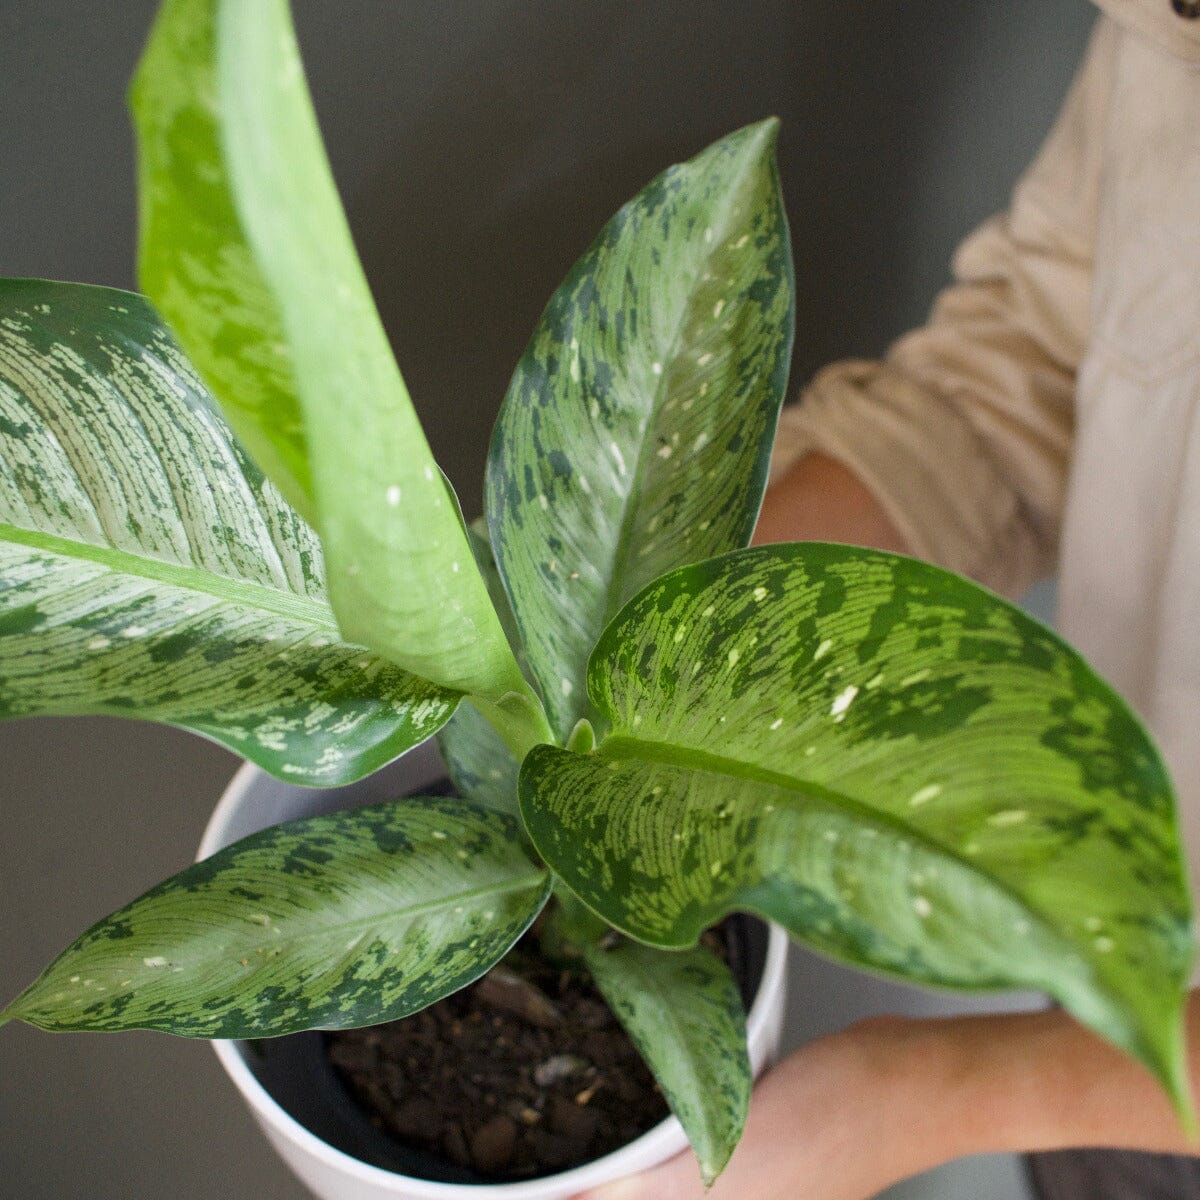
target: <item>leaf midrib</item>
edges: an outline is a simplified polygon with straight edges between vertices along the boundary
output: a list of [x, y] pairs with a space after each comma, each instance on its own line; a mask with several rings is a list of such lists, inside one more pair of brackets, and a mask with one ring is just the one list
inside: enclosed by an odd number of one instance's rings
[[535, 869], [512, 879], [454, 894], [437, 900], [414, 904], [402, 909], [394, 908], [324, 926], [310, 931], [281, 936], [279, 940], [270, 940], [264, 943], [271, 946], [292, 946], [330, 936], [340, 937], [359, 928], [381, 925], [398, 919], [414, 920], [448, 909], [480, 903], [491, 897], [528, 890], [544, 885], [549, 876], [549, 871]]
[[738, 207], [727, 195], [709, 227], [714, 229], [713, 249], [700, 260], [687, 291], [673, 332], [667, 344], [669, 348], [663, 356], [663, 371], [655, 387], [629, 490], [624, 500], [621, 522], [614, 548], [602, 615], [601, 627], [605, 626], [623, 606], [626, 597], [623, 585], [627, 575], [633, 537], [643, 494], [647, 460], [651, 455], [655, 432], [662, 412], [663, 398], [671, 378], [671, 365], [676, 361], [683, 332], [694, 306], [695, 280], [700, 277], [706, 264], [712, 260], [728, 226], [731, 213]]
[[188, 567], [145, 555], [0, 523], [0, 542], [24, 546], [70, 560], [93, 562], [117, 574], [138, 578], [214, 598], [224, 603], [268, 613], [303, 624], [341, 639], [332, 611], [323, 603], [284, 589], [276, 589], [222, 575], [197, 567]]
[[948, 860], [1002, 894], [1022, 909], [1056, 940], [1063, 941], [1090, 969], [1103, 973], [1103, 965], [1078, 951], [1050, 916], [1042, 912], [1005, 882], [984, 871], [979, 864], [949, 848], [891, 814], [873, 809], [852, 797], [819, 784], [728, 757], [713, 754], [675, 743], [649, 741], [620, 734], [608, 737], [595, 752], [602, 757], [619, 760], [640, 760], [768, 784], [827, 804], [838, 809], [860, 816], [866, 821]]

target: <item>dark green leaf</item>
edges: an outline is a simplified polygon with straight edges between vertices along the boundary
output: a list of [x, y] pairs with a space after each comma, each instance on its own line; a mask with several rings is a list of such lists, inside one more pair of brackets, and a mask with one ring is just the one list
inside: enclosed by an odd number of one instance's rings
[[671, 953], [627, 942], [610, 951], [593, 944], [585, 950], [585, 960], [605, 999], [653, 1072], [676, 1117], [680, 1120], [699, 1162], [705, 1185], [709, 1186], [725, 1166], [741, 1136], [749, 1106], [752, 1077], [746, 1041], [745, 1013], [736, 983], [725, 964], [703, 947]]
[[494, 699], [526, 689], [496, 618], [395, 362], [355, 252], [317, 128], [285, 0], [166, 0], [131, 93], [139, 134], [142, 213], [141, 279], [264, 468], [311, 517], [325, 544], [332, 606], [344, 634], [427, 680]]
[[605, 632], [589, 667], [590, 696], [614, 732], [593, 757], [540, 748], [522, 766], [520, 805], [537, 850], [574, 891], [607, 920], [640, 939], [663, 945], [690, 945], [704, 926], [736, 908], [771, 916], [823, 953], [919, 982], [956, 987], [1026, 986], [1047, 991], [1104, 1036], [1142, 1058], [1182, 1096], [1180, 1001], [1192, 954], [1191, 924], [1170, 784], [1153, 745], [1124, 703], [1061, 640], [1013, 607], [962, 579], [906, 558], [836, 546], [802, 545], [749, 550], [670, 574], [638, 595]]
[[421, 680], [340, 637], [326, 599], [320, 543], [241, 451], [207, 392], [143, 298], [110, 289], [33, 281], [0, 281], [0, 657], [0, 715], [106, 713], [168, 722], [202, 733], [292, 783], [346, 783], [377, 768], [434, 732], [453, 712], [458, 695]]
[[55, 1031], [150, 1028], [186, 1036], [230, 1038], [271, 1036], [309, 1029], [360, 1027], [405, 1016], [470, 983], [501, 958], [538, 913], [549, 895], [549, 876], [522, 851], [514, 819], [455, 798], [418, 798], [291, 822], [253, 835], [170, 879], [84, 933], [2, 1015]]
[[636, 590], [670, 568], [747, 544], [756, 519], [787, 374], [793, 325], [790, 249], [773, 154], [776, 124], [770, 120], [728, 136], [686, 164], [669, 169], [615, 216], [553, 297], [514, 376], [494, 434], [488, 466], [487, 509], [490, 532], [529, 659], [560, 739], [588, 712], [582, 684], [587, 657], [605, 624]]

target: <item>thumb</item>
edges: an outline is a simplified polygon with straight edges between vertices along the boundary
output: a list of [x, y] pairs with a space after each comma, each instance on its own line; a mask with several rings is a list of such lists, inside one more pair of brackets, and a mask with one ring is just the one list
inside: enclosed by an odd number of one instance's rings
[[573, 1198], [573, 1200], [704, 1200], [705, 1192], [697, 1163], [693, 1154], [688, 1151], [657, 1167], [589, 1190]]

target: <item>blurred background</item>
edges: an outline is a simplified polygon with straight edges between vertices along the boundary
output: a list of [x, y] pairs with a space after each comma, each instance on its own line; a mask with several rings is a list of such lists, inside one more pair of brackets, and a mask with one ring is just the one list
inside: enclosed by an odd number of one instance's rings
[[[928, 310], [956, 241], [1004, 200], [1053, 119], [1095, 14], [1087, 0], [1023, 0], [964, 5], [958, 0], [742, 0], [338, 0], [295, 0], [297, 21], [320, 119], [364, 264], [431, 442], [470, 516], [478, 513], [487, 436], [512, 368], [547, 297], [610, 214], [658, 171], [736, 127], [774, 112], [783, 119], [779, 156], [796, 255], [797, 333], [793, 388], [829, 359], [877, 354]], [[186, 864], [235, 761], [223, 751], [174, 730], [93, 718], [0, 725], [0, 993], [7, 1000], [87, 925]], [[18, 1200], [302, 1199], [306, 1194], [273, 1157], [205, 1045], [145, 1033], [63, 1038], [12, 1025], [0, 1032], [0, 1195]], [[134, 286], [133, 150], [122, 96], [156, 6], [149, 0], [0, 0], [0, 273]], [[874, 1011], [950, 1011], [964, 1002], [894, 987], [794, 954], [790, 1043]], [[895, 1200], [1018, 1200], [1024, 1193], [1017, 1162], [998, 1159], [956, 1165], [888, 1193]]]

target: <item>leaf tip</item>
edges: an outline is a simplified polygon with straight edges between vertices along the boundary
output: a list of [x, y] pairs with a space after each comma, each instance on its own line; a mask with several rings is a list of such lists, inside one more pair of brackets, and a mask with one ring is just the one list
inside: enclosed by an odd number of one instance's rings
[[777, 116], [773, 115], [746, 126], [743, 132], [748, 142], [761, 152], [765, 158], [774, 153], [777, 147], [778, 137], [781, 126], [781, 119]]

